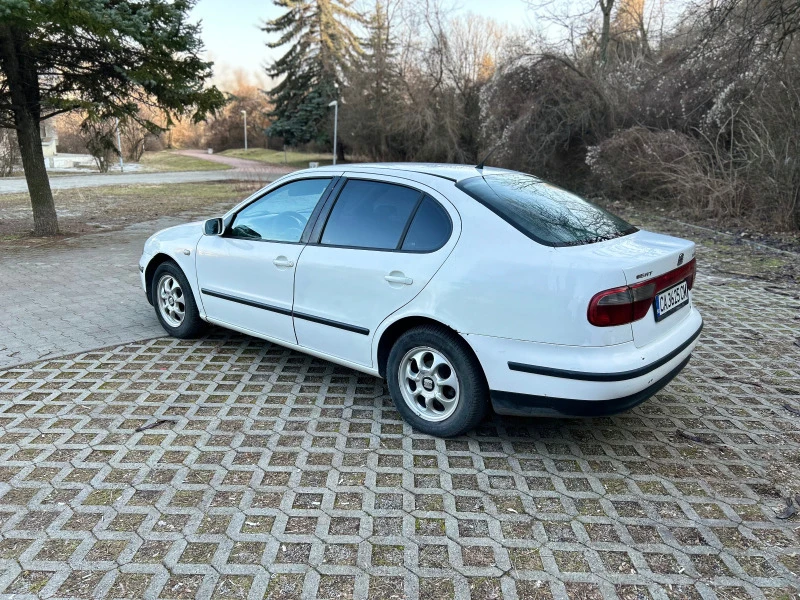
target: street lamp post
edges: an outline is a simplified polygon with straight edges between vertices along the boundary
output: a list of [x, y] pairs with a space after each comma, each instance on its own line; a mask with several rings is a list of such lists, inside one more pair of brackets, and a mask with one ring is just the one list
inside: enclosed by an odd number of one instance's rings
[[244, 148], [245, 152], [246, 152], [248, 148], [247, 139], [247, 127], [246, 114], [247, 116], [246, 110], [241, 110], [241, 113], [244, 117]]
[[337, 155], [337, 145], [338, 123], [338, 100], [334, 100], [328, 104], [329, 107], [333, 106], [335, 110], [334, 123], [334, 129], [333, 152], [333, 165], [336, 165]]

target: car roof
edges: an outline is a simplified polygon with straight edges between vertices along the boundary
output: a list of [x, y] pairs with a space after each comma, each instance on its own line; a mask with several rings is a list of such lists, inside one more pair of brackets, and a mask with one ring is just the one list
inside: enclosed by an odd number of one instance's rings
[[488, 166], [481, 170], [474, 165], [430, 163], [395, 162], [397, 163], [361, 163], [333, 165], [315, 168], [314, 172], [336, 170], [353, 171], [390, 174], [399, 171], [406, 173], [416, 173], [436, 176], [456, 182], [473, 177], [495, 173], [514, 172], [504, 169]]

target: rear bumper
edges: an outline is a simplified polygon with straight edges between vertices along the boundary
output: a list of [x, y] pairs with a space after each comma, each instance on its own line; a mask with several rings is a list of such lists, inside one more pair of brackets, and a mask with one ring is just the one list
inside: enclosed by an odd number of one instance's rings
[[482, 365], [488, 381], [494, 410], [500, 414], [538, 416], [580, 416], [613, 414], [633, 407], [655, 394], [672, 380], [688, 362], [702, 328], [702, 318], [693, 307], [668, 335], [656, 342], [638, 348], [633, 342], [602, 347], [561, 346], [471, 335], [466, 336]]
[[631, 395], [614, 399], [592, 401], [550, 397], [491, 390], [490, 394], [493, 407], [498, 414], [520, 416], [554, 416], [577, 417], [593, 417], [613, 415], [634, 408], [654, 395], [669, 383], [689, 362], [691, 357], [687, 356], [679, 365], [662, 378], [651, 385]]

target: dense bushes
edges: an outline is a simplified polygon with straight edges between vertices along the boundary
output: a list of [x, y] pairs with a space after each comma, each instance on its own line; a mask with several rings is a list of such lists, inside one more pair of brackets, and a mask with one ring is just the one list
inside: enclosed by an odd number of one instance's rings
[[[660, 91], [657, 101], [644, 105], [652, 96], [642, 89], [640, 105], [632, 107], [640, 125], [618, 129], [594, 145], [587, 145], [586, 160], [593, 174], [589, 181], [594, 190], [610, 195], [636, 201], [657, 200], [668, 207], [676, 206], [698, 218], [716, 218], [728, 223], [766, 228], [793, 229], [800, 227], [800, 163], [800, 75], [793, 66], [795, 57], [775, 56], [770, 62], [760, 56], [758, 72], [745, 70], [730, 77], [730, 82], [705, 80], [698, 77], [687, 78], [692, 84], [675, 85], [671, 71], [658, 78], [654, 87]], [[679, 71], [688, 75], [696, 75], [684, 64]], [[698, 71], [704, 71], [707, 63], [697, 59]]]
[[592, 78], [582, 72], [564, 57], [546, 56], [532, 59], [524, 56], [508, 67], [501, 68], [484, 88], [482, 97], [483, 133], [486, 144], [499, 144], [498, 150], [493, 156], [493, 163], [515, 169], [532, 172], [568, 187], [581, 188], [586, 174], [584, 159], [586, 147], [602, 139], [613, 126], [613, 111], [603, 91]]
[[743, 185], [720, 174], [713, 156], [704, 151], [702, 142], [688, 135], [670, 130], [649, 130], [639, 126], [618, 132], [597, 145], [588, 149], [586, 160], [594, 177], [593, 183], [608, 196], [635, 201], [652, 201], [663, 207], [677, 206], [697, 218], [712, 215], [724, 217], [740, 217], [744, 210], [745, 189]]
[[[717, 12], [688, 12], [684, 27], [663, 39], [659, 50], [598, 66], [589, 56], [539, 56], [514, 69], [501, 69], [484, 91], [488, 137], [503, 135], [506, 152], [501, 157], [505, 165], [541, 173], [560, 182], [595, 193], [638, 202], [654, 201], [665, 207], [678, 207], [681, 213], [738, 225], [772, 229], [800, 229], [800, 47], [789, 37], [781, 38], [781, 44], [763, 42], [776, 37], [764, 32], [756, 39], [749, 25], [766, 7], [747, 0], [729, 1], [722, 19]], [[504, 95], [503, 90], [524, 87], [519, 97]], [[582, 155], [589, 170], [587, 174], [575, 165]], [[782, 15], [800, 21], [800, 13]]]
[[343, 139], [349, 152], [363, 159], [471, 162], [496, 146], [490, 164], [531, 172], [578, 191], [637, 202], [655, 202], [691, 217], [766, 229], [798, 229], [800, 225], [800, 48], [794, 37], [800, 29], [800, 4], [793, 0], [723, 0], [713, 3], [686, 4], [682, 18], [656, 26], [646, 14], [647, 3], [618, 0], [610, 3], [608, 47], [599, 49], [604, 40], [591, 16], [586, 23], [570, 21], [570, 31], [583, 33], [554, 49], [530, 36], [477, 35], [488, 27], [472, 27], [463, 19], [449, 19], [434, 10], [399, 20], [373, 23], [364, 58], [348, 79], [341, 110]]

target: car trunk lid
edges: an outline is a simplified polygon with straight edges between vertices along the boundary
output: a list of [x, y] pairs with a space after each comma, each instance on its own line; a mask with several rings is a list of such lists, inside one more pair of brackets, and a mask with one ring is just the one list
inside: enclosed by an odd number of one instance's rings
[[[695, 258], [695, 244], [689, 241], [669, 236], [643, 231], [639, 231], [634, 234], [582, 247], [592, 254], [594, 259], [600, 260], [605, 264], [613, 263], [623, 270], [628, 286], [634, 286], [652, 281], [656, 283], [655, 296], [685, 280], [686, 268], [680, 271]], [[691, 293], [689, 293], [689, 301], [670, 312], [660, 320], [656, 320], [655, 308], [652, 301], [650, 308], [644, 317], [633, 322], [631, 326], [635, 345], [640, 348], [665, 336], [690, 314], [691, 306]]]

